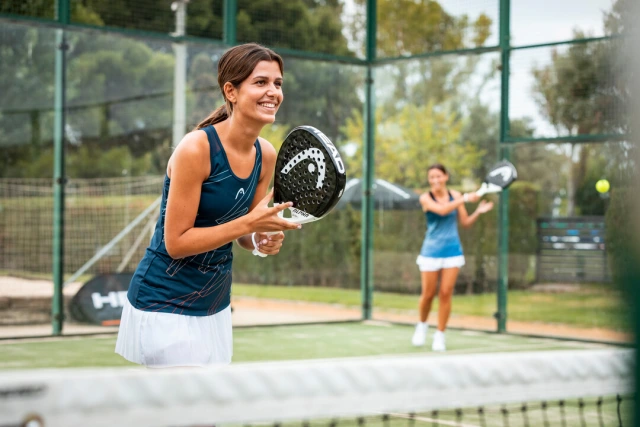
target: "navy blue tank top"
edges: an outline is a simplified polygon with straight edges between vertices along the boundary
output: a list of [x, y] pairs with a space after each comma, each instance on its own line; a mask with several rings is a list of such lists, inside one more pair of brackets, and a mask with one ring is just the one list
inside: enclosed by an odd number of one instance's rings
[[[463, 255], [463, 253], [458, 231], [457, 208], [446, 215], [442, 215], [429, 211], [425, 213], [427, 224], [427, 229], [421, 250], [420, 255], [424, 257], [439, 258], [445, 258]], [[449, 192], [449, 201], [453, 201], [453, 196]], [[437, 202], [435, 196], [430, 192], [432, 199]]]
[[[128, 299], [133, 306], [140, 310], [183, 314], [197, 316], [213, 315], [229, 306], [232, 278], [232, 242], [208, 252], [179, 259], [172, 259], [167, 252], [164, 239], [164, 225], [167, 199], [170, 183], [169, 177], [165, 176], [159, 217], [152, 240], [134, 274], [128, 290]], [[237, 177], [231, 169], [226, 154], [214, 127], [210, 126], [202, 129], [207, 135], [209, 141], [211, 169], [210, 176], [202, 183], [200, 200], [194, 227], [211, 227], [231, 221], [248, 213], [255, 194], [261, 171], [262, 161], [261, 147], [258, 139], [254, 144], [256, 151], [255, 164], [249, 177], [244, 179]]]

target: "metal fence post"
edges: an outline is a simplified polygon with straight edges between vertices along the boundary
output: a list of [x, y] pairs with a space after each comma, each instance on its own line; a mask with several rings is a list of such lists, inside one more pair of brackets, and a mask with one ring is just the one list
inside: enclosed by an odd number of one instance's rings
[[370, 319], [372, 315], [373, 291], [373, 208], [372, 187], [374, 176], [375, 119], [374, 65], [376, 54], [376, 42], [377, 8], [376, 0], [367, 0], [367, 19], [366, 62], [365, 102], [364, 109], [365, 125], [363, 167], [363, 186], [361, 256], [361, 282], [362, 304], [362, 319]]
[[[64, 271], [64, 205], [65, 185], [66, 181], [65, 170], [65, 108], [66, 52], [67, 48], [65, 30], [61, 28], [56, 30], [55, 81], [54, 110], [54, 161], [53, 192], [54, 196], [53, 205], [53, 263], [52, 268], [54, 288], [52, 300], [52, 335], [61, 335], [64, 321], [64, 302], [63, 293]], [[63, 25], [70, 24], [70, 9], [69, 0], [57, 0], [56, 9], [56, 17], [58, 22]]]
[[[496, 315], [498, 332], [506, 332], [508, 280], [508, 269], [509, 211], [508, 207], [509, 201], [509, 190], [501, 192], [498, 209], [498, 278], [497, 301], [497, 310]], [[509, 85], [510, 39], [510, 0], [500, 0], [500, 33], [501, 67], [501, 104], [500, 127], [500, 138], [498, 150], [500, 158], [510, 160], [510, 149], [503, 145], [509, 134]]]

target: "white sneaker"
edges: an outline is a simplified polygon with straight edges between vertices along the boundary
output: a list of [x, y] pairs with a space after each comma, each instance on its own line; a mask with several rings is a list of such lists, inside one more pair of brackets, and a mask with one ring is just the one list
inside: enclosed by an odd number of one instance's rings
[[412, 344], [415, 346], [422, 346], [425, 344], [428, 327], [427, 323], [424, 323], [420, 322], [418, 323], [417, 323], [415, 331], [412, 340]]
[[434, 334], [433, 338], [432, 349], [434, 351], [435, 351], [441, 352], [446, 351], [445, 339], [445, 335], [443, 331], [437, 330]]

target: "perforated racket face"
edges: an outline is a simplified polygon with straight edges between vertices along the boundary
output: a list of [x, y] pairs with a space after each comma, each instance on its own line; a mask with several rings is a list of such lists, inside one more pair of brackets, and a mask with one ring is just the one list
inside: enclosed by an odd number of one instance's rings
[[292, 130], [286, 138], [281, 147], [277, 157], [274, 184], [274, 203], [294, 202], [294, 207], [318, 218], [322, 217], [332, 209], [342, 196], [346, 182], [345, 166], [338, 151], [331, 141], [320, 131], [310, 126], [301, 126]]
[[506, 161], [502, 161], [495, 164], [492, 168], [487, 174], [485, 178], [485, 182], [496, 185], [504, 189], [506, 188], [517, 179], [517, 172], [514, 166], [510, 162]]

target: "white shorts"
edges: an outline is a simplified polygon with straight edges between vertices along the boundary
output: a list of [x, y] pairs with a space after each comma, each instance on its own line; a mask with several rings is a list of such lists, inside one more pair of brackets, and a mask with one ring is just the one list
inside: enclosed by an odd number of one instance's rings
[[436, 258], [426, 257], [418, 255], [416, 262], [421, 272], [432, 271], [438, 271], [442, 269], [449, 268], [459, 268], [465, 265], [465, 259], [463, 255], [451, 257], [441, 258]]
[[171, 313], [143, 311], [135, 308], [126, 300], [123, 310], [116, 345], [115, 352], [131, 362], [156, 368], [186, 366], [202, 366], [214, 364], [230, 364], [233, 352], [231, 306], [211, 316], [191, 316]]

